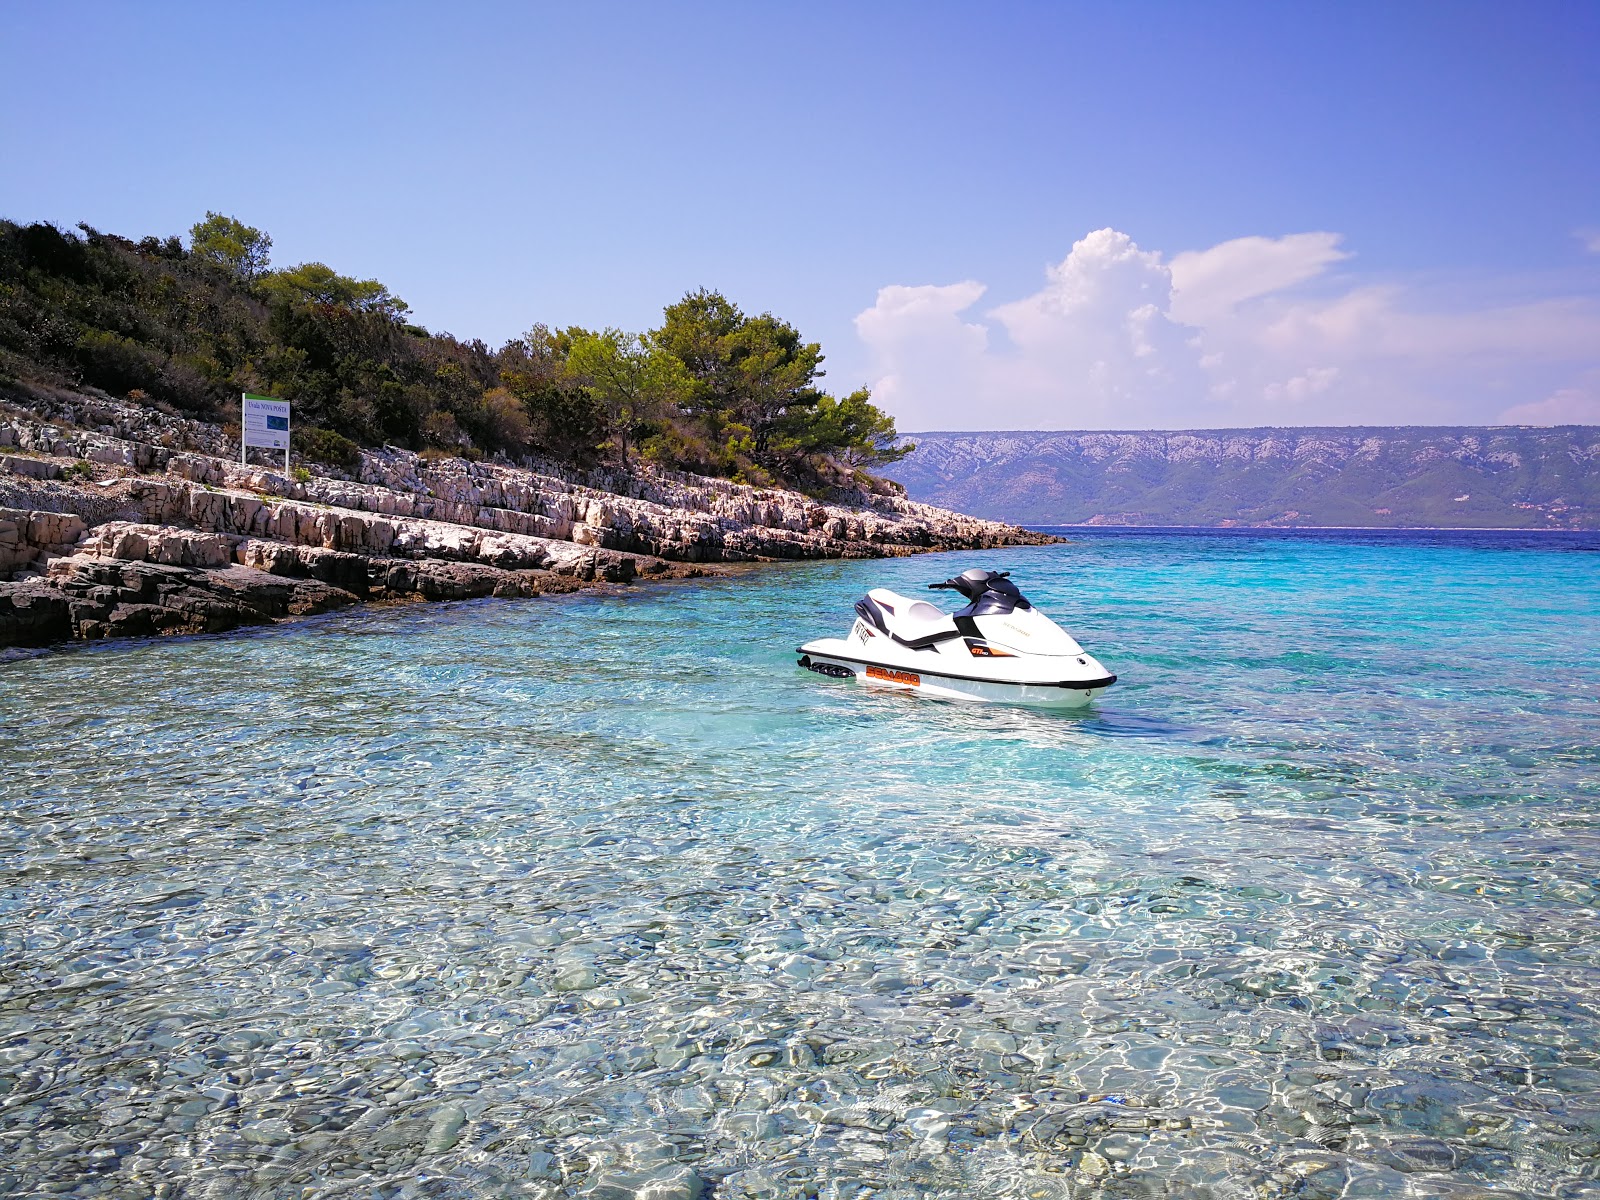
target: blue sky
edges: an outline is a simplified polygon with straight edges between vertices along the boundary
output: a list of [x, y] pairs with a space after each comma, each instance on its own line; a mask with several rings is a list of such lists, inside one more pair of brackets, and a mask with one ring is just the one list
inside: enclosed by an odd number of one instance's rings
[[1035, 428], [1600, 419], [1600, 4], [890, 4], [236, 5], [13, 3], [4, 12], [8, 67], [0, 82], [0, 215], [137, 235], [180, 233], [211, 208], [270, 231], [278, 266], [314, 259], [391, 286], [427, 326], [498, 343], [538, 321], [645, 328], [687, 288], [718, 287], [750, 311], [772, 310], [823, 344], [834, 389], [870, 383], [905, 428]]

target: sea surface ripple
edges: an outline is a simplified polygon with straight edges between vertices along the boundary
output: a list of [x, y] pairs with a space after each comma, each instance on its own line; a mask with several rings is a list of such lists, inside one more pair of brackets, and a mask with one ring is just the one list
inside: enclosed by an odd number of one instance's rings
[[[639, 588], [622, 596], [484, 602], [345, 614], [249, 633], [53, 653], [0, 666], [0, 1195], [734, 1198], [1600, 1196], [1600, 556], [1570, 540], [1488, 535], [1217, 538], [1151, 531], [980, 555], [777, 566], [727, 580]], [[1123, 680], [1080, 715], [931, 701], [798, 670], [794, 645], [848, 628], [851, 601], [873, 584], [908, 590], [976, 564], [1004, 567]]]

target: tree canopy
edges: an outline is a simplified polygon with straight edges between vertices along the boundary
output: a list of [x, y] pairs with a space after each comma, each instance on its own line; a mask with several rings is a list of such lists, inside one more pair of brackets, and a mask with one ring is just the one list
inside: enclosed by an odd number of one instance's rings
[[219, 267], [241, 282], [248, 283], [262, 274], [268, 266], [272, 241], [270, 236], [231, 217], [208, 211], [204, 220], [192, 226], [190, 232], [190, 252], [197, 260]]
[[377, 280], [359, 280], [338, 274], [321, 262], [310, 262], [285, 270], [266, 274], [260, 279], [259, 290], [266, 298], [292, 304], [309, 304], [345, 308], [355, 312], [377, 313], [397, 319], [409, 311], [409, 307]]
[[691, 380], [682, 362], [648, 338], [610, 328], [599, 334], [581, 334], [573, 340], [568, 353], [567, 370], [571, 379], [589, 390], [605, 414], [609, 438], [604, 448], [615, 447], [625, 465], [628, 460], [628, 446], [639, 434], [682, 409], [689, 396]]
[[381, 281], [344, 276], [320, 261], [270, 270], [271, 237], [231, 216], [211, 212], [192, 226], [187, 247], [177, 238], [130, 240], [91, 229], [0, 221], [0, 384], [19, 379], [90, 385], [118, 395], [225, 422], [233, 418], [240, 390], [280, 395], [296, 405], [296, 444], [333, 462], [351, 463], [357, 445], [387, 443], [467, 455], [536, 453], [580, 464], [641, 457], [664, 466], [810, 488], [837, 486], [903, 457], [893, 422], [861, 387], [838, 399], [823, 390], [822, 349], [772, 313], [748, 315], [720, 292], [699, 288], [665, 307], [659, 328], [637, 332], [536, 326], [498, 349], [405, 323], [410, 308]]

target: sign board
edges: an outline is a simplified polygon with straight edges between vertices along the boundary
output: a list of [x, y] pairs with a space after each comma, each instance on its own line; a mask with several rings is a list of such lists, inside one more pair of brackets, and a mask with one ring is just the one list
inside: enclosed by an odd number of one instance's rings
[[247, 462], [248, 449], [252, 446], [284, 451], [284, 471], [287, 476], [290, 469], [290, 403], [278, 399], [244, 393], [242, 399], [241, 444], [241, 465]]
[[283, 450], [289, 449], [290, 429], [290, 406], [288, 402], [266, 397], [245, 393], [243, 399], [242, 439], [244, 446]]

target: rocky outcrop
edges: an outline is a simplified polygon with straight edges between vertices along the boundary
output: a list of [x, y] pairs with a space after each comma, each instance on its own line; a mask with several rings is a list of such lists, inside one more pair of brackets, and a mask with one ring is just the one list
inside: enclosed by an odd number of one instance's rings
[[354, 473], [302, 463], [292, 476], [230, 460], [228, 438], [217, 428], [101, 397], [51, 392], [29, 394], [27, 404], [0, 410], [0, 500], [0, 560], [0, 647], [133, 634], [204, 632], [316, 612], [358, 601], [518, 596], [704, 573], [692, 564], [832, 557], [871, 557], [1049, 541], [1045, 536], [866, 490], [825, 501], [793, 492], [644, 468], [634, 472], [580, 472], [549, 463], [480, 462], [423, 456], [393, 448], [364, 452]]
[[[565, 562], [562, 570], [505, 568], [481, 563], [379, 557], [237, 535], [114, 521], [98, 527], [68, 553], [50, 559], [45, 572], [0, 586], [0, 646], [40, 646], [63, 640], [214, 632], [324, 612], [360, 602], [528, 597], [633, 581], [642, 574], [659, 578], [699, 575], [702, 569], [615, 555]], [[35, 519], [59, 514], [28, 514]]]
[[29, 400], [39, 411], [0, 415], [0, 445], [131, 474], [181, 479], [212, 490], [236, 491], [374, 516], [410, 518], [690, 562], [839, 557], [875, 557], [931, 550], [977, 549], [1050, 540], [1008, 524], [974, 518], [906, 499], [903, 495], [863, 490], [825, 501], [781, 489], [761, 488], [641, 466], [637, 471], [577, 471], [531, 460], [522, 465], [430, 458], [393, 448], [364, 452], [354, 477], [311, 463], [303, 479], [238, 464], [221, 431], [198, 422], [174, 421], [163, 431], [147, 409], [99, 398], [40, 393]]
[[77, 514], [46, 511], [28, 511], [0, 508], [0, 575], [13, 574], [46, 560], [50, 555], [67, 553], [86, 532], [86, 523]]
[[354, 594], [318, 581], [278, 578], [253, 568], [230, 566], [215, 568], [73, 556], [52, 563], [49, 573], [0, 587], [0, 645], [41, 646], [64, 640], [163, 634], [214, 632], [332, 609], [357, 602]]
[[[300, 575], [321, 579], [362, 597], [367, 593], [370, 579], [384, 578], [407, 563], [363, 541], [359, 523], [356, 537], [347, 541], [345, 549], [313, 540], [292, 541], [129, 522], [111, 522], [100, 526], [74, 548], [74, 556], [212, 569], [238, 564], [278, 575]], [[485, 572], [487, 580], [518, 571], [589, 581], [629, 582], [641, 575], [668, 573], [665, 561], [574, 547], [557, 558], [535, 547], [525, 553], [489, 554], [453, 565]], [[446, 555], [425, 555], [422, 564], [409, 564], [412, 569], [443, 567]], [[472, 571], [456, 570], [454, 577], [464, 577]], [[386, 589], [386, 583], [376, 582], [372, 586]], [[299, 531], [295, 526], [287, 527], [291, 535]]]

